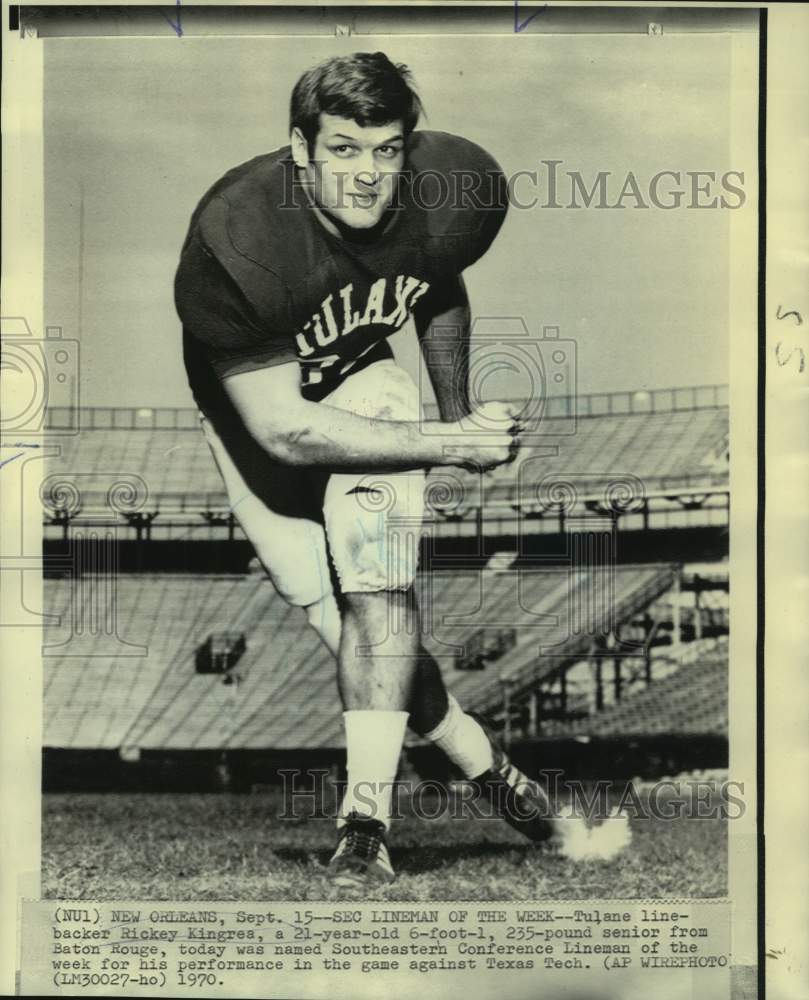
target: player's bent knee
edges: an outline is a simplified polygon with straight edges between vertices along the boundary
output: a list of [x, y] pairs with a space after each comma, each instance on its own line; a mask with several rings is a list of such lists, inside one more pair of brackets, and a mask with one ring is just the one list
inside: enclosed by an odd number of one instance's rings
[[384, 478], [375, 486], [351, 477], [333, 477], [328, 489], [324, 508], [328, 542], [342, 593], [396, 591], [409, 589], [416, 579], [422, 531], [424, 474], [405, 474]]
[[418, 565], [420, 532], [410, 532], [403, 536], [394, 533], [380, 532], [370, 536], [352, 532], [332, 547], [332, 554], [343, 595], [409, 590], [415, 581]]

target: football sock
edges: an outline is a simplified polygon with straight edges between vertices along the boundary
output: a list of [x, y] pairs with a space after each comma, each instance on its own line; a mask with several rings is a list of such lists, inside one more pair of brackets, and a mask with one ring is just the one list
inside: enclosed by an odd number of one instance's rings
[[340, 643], [341, 629], [341, 619], [334, 593], [331, 591], [318, 601], [305, 607], [305, 611], [310, 625], [314, 628], [330, 652], [337, 658]]
[[444, 718], [435, 729], [424, 735], [445, 752], [452, 762], [457, 765], [466, 778], [477, 777], [493, 766], [492, 749], [488, 737], [476, 720], [464, 712], [451, 693], [448, 697], [448, 709]]
[[338, 827], [343, 825], [346, 817], [353, 811], [366, 816], [371, 816], [389, 826], [392, 794], [409, 714], [404, 711], [370, 710], [350, 710], [343, 713], [347, 752], [347, 784], [338, 819]]

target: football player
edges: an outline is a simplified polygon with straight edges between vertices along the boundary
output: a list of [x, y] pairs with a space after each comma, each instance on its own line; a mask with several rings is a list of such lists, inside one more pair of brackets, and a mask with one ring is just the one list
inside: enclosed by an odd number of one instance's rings
[[[506, 180], [494, 159], [476, 144], [445, 132], [415, 131], [421, 108], [407, 69], [378, 51], [330, 59], [303, 74], [291, 97], [290, 145], [233, 168], [204, 195], [191, 220], [176, 278], [176, 305], [183, 324], [185, 363], [204, 429], [236, 516], [278, 591], [291, 604], [300, 606], [336, 659], [347, 750], [347, 787], [338, 818], [338, 845], [329, 869], [338, 885], [393, 879], [386, 841], [391, 795], [407, 724], [440, 747], [468, 778], [477, 780], [510, 823], [535, 841], [554, 833], [540, 788], [516, 769], [485, 727], [447, 694], [437, 664], [420, 646], [414, 590], [418, 551], [396, 527], [421, 525], [426, 469], [451, 465], [486, 471], [515, 458], [523, 429], [514, 403], [489, 403], [471, 414], [467, 383], [470, 312], [461, 272], [485, 253], [501, 227], [507, 209]], [[393, 356], [387, 339], [412, 316], [436, 397], [441, 420], [424, 421], [418, 387]], [[389, 635], [393, 616], [404, 626]]]

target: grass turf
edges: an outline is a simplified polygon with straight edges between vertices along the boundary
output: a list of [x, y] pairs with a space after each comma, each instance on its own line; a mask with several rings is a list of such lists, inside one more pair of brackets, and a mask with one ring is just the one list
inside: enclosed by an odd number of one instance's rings
[[[280, 795], [150, 794], [51, 794], [43, 796], [42, 878], [44, 898], [100, 900], [165, 900], [312, 901], [345, 898], [347, 892], [334, 888], [325, 877], [325, 867], [334, 846], [334, 822], [326, 819], [291, 820], [277, 818], [282, 806]], [[530, 843], [499, 820], [441, 818], [429, 821], [410, 815], [394, 824], [390, 850], [398, 878], [392, 885], [365, 892], [362, 899], [384, 901], [423, 901], [721, 897], [727, 890], [727, 822], [720, 819], [632, 819], [633, 843], [612, 862], [572, 863]]]

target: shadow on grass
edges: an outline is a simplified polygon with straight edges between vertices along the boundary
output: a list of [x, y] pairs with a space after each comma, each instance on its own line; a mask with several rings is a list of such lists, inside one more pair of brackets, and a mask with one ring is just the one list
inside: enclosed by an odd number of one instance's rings
[[520, 864], [526, 857], [538, 854], [540, 850], [537, 846], [499, 843], [479, 843], [481, 844], [433, 846], [405, 849], [401, 853], [393, 848], [392, 856], [397, 865], [397, 871], [403, 874], [417, 874], [442, 869], [457, 862], [486, 860], [491, 861], [508, 858], [512, 864]]
[[[391, 855], [398, 873], [415, 875], [441, 869], [458, 862], [507, 859], [513, 864], [519, 864], [530, 857], [541, 856], [545, 859], [552, 860], [553, 854], [543, 852], [539, 845], [484, 842], [465, 845], [391, 846]], [[283, 862], [307, 866], [313, 864], [326, 869], [334, 849], [308, 850], [292, 847], [275, 847], [272, 852], [273, 857]]]
[[314, 862], [326, 864], [334, 850], [318, 850], [289, 847], [284, 847], [274, 846], [271, 852], [272, 858], [295, 864], [308, 865]]

